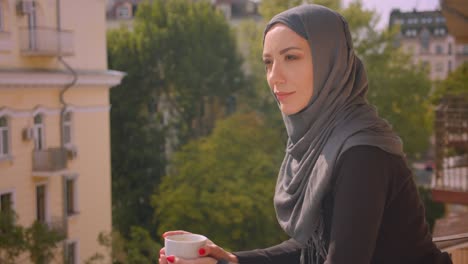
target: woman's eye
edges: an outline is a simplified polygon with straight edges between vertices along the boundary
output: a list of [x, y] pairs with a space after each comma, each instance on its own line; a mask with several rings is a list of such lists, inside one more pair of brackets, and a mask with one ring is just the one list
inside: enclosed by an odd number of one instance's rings
[[286, 55], [285, 59], [288, 60], [293, 60], [297, 59], [297, 56], [293, 55]]
[[265, 65], [266, 66], [271, 64], [272, 63], [271, 60], [267, 59], [264, 59], [263, 62]]

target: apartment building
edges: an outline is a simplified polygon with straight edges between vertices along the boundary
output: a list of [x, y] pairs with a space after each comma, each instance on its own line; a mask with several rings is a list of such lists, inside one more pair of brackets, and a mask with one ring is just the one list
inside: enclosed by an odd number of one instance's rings
[[18, 224], [28, 226], [37, 220], [52, 225], [60, 225], [67, 234], [52, 263], [82, 263], [97, 252], [108, 256], [108, 251], [97, 243], [98, 233], [111, 231], [111, 185], [109, 111], [109, 88], [120, 83], [124, 73], [107, 70], [105, 1], [86, 0], [74, 1], [52, 0], [0, 0], [0, 211], [12, 207], [19, 217]]
[[393, 9], [390, 15], [389, 27], [399, 26], [400, 28], [397, 44], [405, 51], [412, 54], [414, 63], [421, 63], [429, 68], [429, 76], [431, 80], [442, 80], [446, 78], [448, 74], [460, 65], [468, 61], [468, 45], [457, 41], [448, 31], [446, 23], [446, 19], [439, 10], [431, 11], [415, 11], [403, 12], [398, 9]]

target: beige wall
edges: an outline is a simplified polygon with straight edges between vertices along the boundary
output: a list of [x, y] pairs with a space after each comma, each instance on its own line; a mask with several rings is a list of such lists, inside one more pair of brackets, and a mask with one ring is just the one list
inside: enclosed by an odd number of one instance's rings
[[[13, 191], [14, 197], [14, 208], [19, 216], [19, 225], [29, 225], [36, 220], [36, 185], [45, 183], [47, 191], [47, 220], [51, 222], [62, 222], [65, 218], [68, 228], [68, 240], [78, 241], [78, 263], [82, 263], [97, 252], [107, 255], [108, 251], [98, 244], [97, 239], [99, 232], [111, 232], [111, 188], [109, 98], [109, 87], [119, 84], [123, 73], [107, 71], [105, 7], [106, 2], [97, 0], [83, 0], [77, 1], [61, 0], [61, 12], [62, 28], [73, 31], [74, 54], [63, 58], [78, 74], [79, 82], [66, 92], [64, 98], [68, 105], [67, 109], [72, 113], [72, 143], [78, 151], [78, 157], [69, 159], [65, 170], [40, 176], [32, 171], [34, 141], [21, 138], [23, 129], [34, 126], [33, 116], [37, 113], [43, 113], [45, 128], [45, 148], [60, 147], [60, 113], [63, 107], [60, 101], [60, 93], [67, 83], [59, 72], [67, 72], [56, 55], [33, 57], [26, 56], [20, 52], [18, 39], [19, 29], [27, 25], [26, 17], [17, 16], [15, 9], [16, 0], [0, 0], [5, 12], [7, 34], [0, 34], [0, 118], [5, 115], [8, 119], [10, 150], [11, 158], [0, 159], [0, 193]], [[78, 215], [63, 217], [64, 194], [63, 182], [66, 177], [75, 177], [77, 188], [77, 201]], [[56, 28], [56, 0], [38, 0], [39, 5], [38, 18], [38, 26]], [[62, 263], [61, 250], [57, 250], [56, 263]], [[11, 77], [13, 71], [16, 75]]]
[[[106, 35], [105, 10], [105, 1], [87, 0], [73, 1], [65, 0], [61, 0], [61, 14], [60, 18], [62, 26], [62, 30], [71, 30], [73, 33], [74, 56], [66, 56], [65, 60], [74, 67], [84, 70], [103, 70], [107, 69], [107, 65], [106, 44], [105, 39]], [[13, 48], [9, 50], [0, 50], [0, 69], [4, 68], [24, 68], [47, 69], [59, 69], [63, 67], [54, 56], [31, 57], [24, 56], [20, 56], [20, 35], [21, 29], [28, 26], [28, 20], [26, 15], [17, 15], [15, 6], [16, 0], [3, 0], [6, 13], [6, 30], [10, 33], [8, 37], [2, 37], [2, 41]], [[37, 0], [38, 5], [37, 18], [37, 26], [49, 28], [57, 28], [56, 4], [56, 0]]]

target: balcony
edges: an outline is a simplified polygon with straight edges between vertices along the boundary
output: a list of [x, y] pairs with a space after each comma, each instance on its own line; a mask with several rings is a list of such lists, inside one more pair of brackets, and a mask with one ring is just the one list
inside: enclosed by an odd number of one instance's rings
[[33, 175], [35, 176], [46, 177], [64, 173], [67, 168], [67, 150], [64, 148], [51, 148], [44, 150], [33, 150]]
[[20, 49], [22, 55], [29, 56], [69, 56], [74, 54], [73, 39], [73, 31], [59, 30], [55, 28], [37, 27], [35, 28], [21, 28], [19, 33], [20, 35]]
[[465, 95], [451, 96], [444, 97], [436, 110], [435, 134], [436, 142], [436, 170], [435, 177], [432, 184], [432, 193], [433, 199], [439, 202], [468, 205], [468, 94]]

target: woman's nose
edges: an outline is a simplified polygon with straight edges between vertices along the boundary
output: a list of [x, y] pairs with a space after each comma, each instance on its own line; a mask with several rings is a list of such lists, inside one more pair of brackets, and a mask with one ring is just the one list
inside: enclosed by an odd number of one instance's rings
[[273, 85], [286, 82], [285, 81], [285, 78], [283, 70], [281, 65], [277, 63], [273, 63], [273, 64], [268, 77], [270, 84], [274, 84]]

